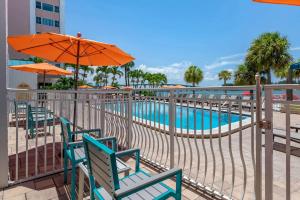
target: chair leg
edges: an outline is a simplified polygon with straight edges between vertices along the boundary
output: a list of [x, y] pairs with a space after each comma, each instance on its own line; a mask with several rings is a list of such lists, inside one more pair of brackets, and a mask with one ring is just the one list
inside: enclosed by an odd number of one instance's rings
[[65, 151], [63, 152], [64, 162], [64, 182], [66, 185], [67, 181], [68, 169], [68, 159]]
[[76, 200], [75, 184], [76, 182], [76, 166], [74, 165], [72, 165], [72, 169], [71, 180], [71, 200]]

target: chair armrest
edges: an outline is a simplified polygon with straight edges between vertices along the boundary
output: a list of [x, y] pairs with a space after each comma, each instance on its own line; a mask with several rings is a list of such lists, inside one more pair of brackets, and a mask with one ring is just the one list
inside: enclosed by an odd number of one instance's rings
[[78, 147], [82, 147], [83, 145], [83, 141], [77, 141], [75, 142], [69, 142], [68, 144], [68, 148], [73, 148], [76, 147], [74, 148]]
[[146, 180], [144, 180], [140, 182], [127, 187], [125, 187], [116, 191], [115, 192], [114, 196], [119, 199], [123, 198], [139, 191], [168, 179], [172, 178], [172, 177], [176, 176], [176, 193], [182, 194], [181, 193], [181, 187], [182, 175], [182, 171], [183, 170], [174, 168], [170, 170], [153, 176]]
[[103, 143], [107, 142], [111, 142], [112, 144], [112, 150], [116, 152], [117, 150], [117, 142], [116, 137], [106, 137], [102, 138], [95, 138], [96, 140]]
[[74, 131], [71, 133], [75, 135], [76, 134], [89, 134], [95, 132], [93, 133], [98, 133], [98, 135], [96, 136], [101, 137], [101, 129], [90, 129], [88, 130]]
[[[108, 137], [106, 138], [97, 138], [96, 140], [101, 142], [105, 142], [110, 141], [112, 142], [113, 148], [116, 148], [114, 147], [116, 144], [116, 138], [114, 137]], [[76, 141], [74, 142], [70, 142], [68, 143], [68, 147], [72, 148], [76, 147], [80, 147], [83, 146], [83, 141]]]
[[140, 167], [140, 149], [136, 148], [133, 149], [125, 150], [124, 151], [116, 152], [116, 157], [121, 158], [125, 156], [129, 156], [135, 154], [135, 170], [136, 172], [139, 171]]

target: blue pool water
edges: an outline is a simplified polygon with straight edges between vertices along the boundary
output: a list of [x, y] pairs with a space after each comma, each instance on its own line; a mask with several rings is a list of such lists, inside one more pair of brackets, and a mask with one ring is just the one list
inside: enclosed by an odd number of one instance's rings
[[[198, 108], [189, 108], [185, 106], [180, 106], [176, 105], [176, 117], [175, 121], [176, 125], [176, 128], [189, 129], [194, 130], [196, 123], [196, 130], [202, 130], [202, 125], [204, 130], [212, 128], [215, 128], [219, 126], [219, 113], [215, 111], [210, 112], [209, 110]], [[144, 102], [137, 102], [133, 104], [133, 116], [144, 120], [144, 123], [146, 123], [146, 120], [149, 120], [148, 125], [151, 122], [154, 126], [154, 122], [159, 123], [162, 129], [164, 124], [169, 126], [169, 105], [164, 103]], [[227, 125], [229, 121], [229, 115], [225, 112], [221, 112], [220, 115], [221, 120], [220, 121], [221, 126], [223, 125]], [[237, 121], [245, 119], [247, 116], [240, 116], [236, 114], [231, 114], [231, 123], [237, 122]], [[202, 115], [203, 117], [203, 124], [202, 121]]]

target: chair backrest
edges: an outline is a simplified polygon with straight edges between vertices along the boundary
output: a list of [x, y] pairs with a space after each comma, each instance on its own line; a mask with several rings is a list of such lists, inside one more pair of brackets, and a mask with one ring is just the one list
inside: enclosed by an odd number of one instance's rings
[[35, 127], [37, 122], [36, 123], [32, 112], [32, 108], [30, 104], [28, 104], [27, 107], [28, 110], [27, 111], [28, 127], [28, 128], [30, 132], [31, 136], [33, 136]]
[[72, 135], [71, 131], [70, 124], [69, 120], [63, 117], [60, 117], [61, 127], [64, 148], [68, 148], [68, 146], [69, 142], [73, 142], [71, 141], [70, 141], [72, 137]]
[[95, 187], [95, 181], [102, 186], [112, 197], [115, 190], [120, 189], [116, 163], [116, 159], [115, 152], [113, 151], [103, 144], [99, 142], [90, 136], [86, 134], [83, 137], [85, 151], [90, 179], [91, 189], [93, 190]]

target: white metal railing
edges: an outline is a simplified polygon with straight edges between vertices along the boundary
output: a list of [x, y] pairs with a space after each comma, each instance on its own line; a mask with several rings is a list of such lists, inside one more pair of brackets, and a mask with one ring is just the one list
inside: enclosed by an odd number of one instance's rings
[[[282, 98], [274, 98], [274, 91], [278, 91], [280, 90], [285, 93], [289, 90], [293, 90], [293, 92], [299, 95], [300, 89], [300, 85], [265, 85], [264, 87], [266, 103], [265, 114], [265, 121], [261, 125], [262, 129], [265, 134], [265, 199], [298, 199], [300, 194], [299, 190], [297, 190], [297, 183], [300, 177], [299, 173], [300, 167], [300, 138], [297, 132], [290, 127], [300, 126], [300, 100], [287, 100], [286, 97]], [[273, 110], [274, 104], [281, 104], [279, 112]], [[272, 189], [276, 184], [276, 190]]]
[[[127, 134], [129, 126], [128, 121], [129, 117], [124, 108], [128, 106], [128, 92], [122, 91], [117, 93], [93, 91], [79, 91], [76, 100], [74, 98], [75, 91], [17, 90], [9, 89], [7, 98], [9, 115], [8, 147], [10, 180], [16, 182], [40, 176], [59, 171], [62, 169], [62, 143], [59, 116], [67, 117], [72, 123], [74, 114], [73, 109], [74, 103], [77, 103], [76, 118], [76, 129], [84, 129], [101, 128], [107, 135], [112, 135], [116, 136], [120, 144], [120, 148], [128, 146], [127, 142], [129, 138], [124, 138]], [[122, 109], [117, 110], [115, 109], [117, 105]], [[40, 114], [34, 114], [39, 110]], [[28, 109], [30, 105], [32, 112]]]
[[[254, 114], [256, 107], [256, 86], [247, 86], [245, 87], [220, 87], [189, 89], [137, 89], [133, 91], [133, 147], [137, 147], [141, 149], [141, 156], [147, 162], [155, 166], [163, 169], [175, 167], [179, 167], [183, 169], [184, 173], [184, 178], [187, 183], [212, 194], [222, 197], [242, 199], [246, 196], [254, 197], [255, 142], [255, 127], [256, 117]], [[246, 98], [242, 95], [246, 91], [251, 91], [254, 93]], [[249, 148], [246, 153], [245, 147]]]
[[[273, 169], [278, 166], [272, 162], [274, 150], [272, 129], [265, 129], [263, 120], [272, 121], [280, 127], [278, 121], [273, 116], [285, 117], [286, 127], [300, 115], [291, 115], [290, 108], [292, 104], [299, 104], [299, 102], [273, 98], [274, 91], [289, 89], [299, 89], [299, 86], [290, 85], [282, 86], [264, 86], [262, 89], [258, 81], [257, 86], [168, 89], [135, 89], [131, 91], [111, 90], [104, 91], [96, 90], [80, 90], [75, 101], [75, 91], [8, 90], [9, 130], [9, 153], [10, 179], [16, 182], [20, 180], [26, 180], [58, 171], [62, 169], [62, 151], [59, 120], [60, 115], [66, 117], [72, 122], [76, 115], [75, 125], [77, 129], [85, 129], [100, 128], [106, 136], [117, 136], [118, 148], [140, 148], [143, 161], [162, 170], [177, 167], [182, 168], [184, 173], [184, 181], [191, 186], [218, 197], [233, 199], [272, 199]], [[35, 124], [34, 130], [40, 129], [38, 136], [30, 137], [30, 130], [27, 107], [15, 107], [19, 103], [25, 103], [34, 107], [40, 107], [53, 113], [54, 119], [49, 123], [42, 120], [41, 125]], [[290, 154], [292, 140], [291, 133], [287, 130], [286, 139], [276, 138], [276, 140], [286, 140], [286, 191], [286, 198], [289, 199], [289, 194], [294, 195], [299, 194], [290, 189], [294, 183], [291, 179], [290, 168], [300, 166], [292, 163], [297, 162], [297, 158]], [[75, 116], [73, 111], [74, 101], [77, 105]], [[277, 151], [275, 156], [282, 157]], [[261, 136], [265, 131], [266, 137]], [[257, 121], [261, 125], [256, 127]], [[281, 113], [284, 107], [285, 114]], [[265, 148], [265, 153], [261, 152]]]

